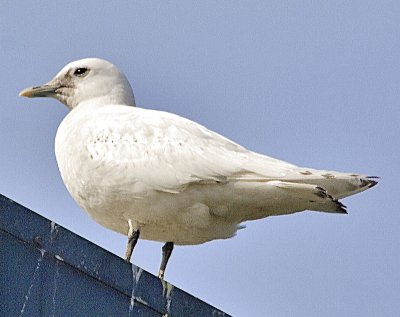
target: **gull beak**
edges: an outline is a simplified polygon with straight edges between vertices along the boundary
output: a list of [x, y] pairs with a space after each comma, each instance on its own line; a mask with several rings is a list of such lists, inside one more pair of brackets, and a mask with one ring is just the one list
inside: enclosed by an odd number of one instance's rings
[[31, 98], [38, 97], [54, 97], [56, 93], [56, 90], [61, 87], [60, 86], [53, 83], [48, 83], [41, 86], [31, 87], [25, 89], [20, 92], [19, 95], [20, 96]]

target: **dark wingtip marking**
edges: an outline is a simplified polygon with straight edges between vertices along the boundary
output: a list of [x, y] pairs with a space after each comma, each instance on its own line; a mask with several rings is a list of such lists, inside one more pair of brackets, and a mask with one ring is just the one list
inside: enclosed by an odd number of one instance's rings
[[347, 208], [344, 204], [337, 200], [336, 201], [341, 208], [346, 209]]
[[368, 186], [368, 188], [371, 188], [378, 184], [378, 182], [376, 181], [371, 181], [370, 179]]
[[375, 186], [378, 182], [373, 179], [379, 179], [379, 177], [375, 176], [369, 176], [365, 178], [362, 178], [359, 180], [361, 183], [360, 187], [362, 188], [364, 187], [371, 188]]
[[347, 207], [339, 201], [337, 200], [335, 201], [337, 205], [337, 208], [338, 206], [337, 212], [341, 214], [348, 214], [347, 210], [346, 209]]
[[328, 197], [328, 195], [325, 189], [319, 186], [314, 187], [319, 191], [315, 193], [313, 193], [317, 196], [324, 199]]
[[367, 184], [365, 185], [369, 187], [367, 188], [371, 188], [378, 184], [378, 181], [375, 181], [375, 179], [380, 179], [380, 177], [376, 176], [368, 176], [366, 180]]
[[[332, 202], [336, 204], [336, 213], [344, 214], [348, 214], [346, 210], [347, 207], [342, 203], [333, 197], [334, 196], [329, 195], [325, 189], [319, 186], [316, 186], [316, 189], [319, 191], [314, 194], [317, 196], [324, 199], [328, 199], [332, 201]], [[315, 202], [311, 200], [310, 200], [309, 202]]]

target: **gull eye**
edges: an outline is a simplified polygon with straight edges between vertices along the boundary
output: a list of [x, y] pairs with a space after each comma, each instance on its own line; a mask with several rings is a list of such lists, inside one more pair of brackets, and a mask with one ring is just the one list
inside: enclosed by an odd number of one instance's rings
[[89, 71], [89, 69], [84, 67], [80, 67], [75, 70], [73, 74], [76, 76], [81, 77], [82, 77], [86, 76]]

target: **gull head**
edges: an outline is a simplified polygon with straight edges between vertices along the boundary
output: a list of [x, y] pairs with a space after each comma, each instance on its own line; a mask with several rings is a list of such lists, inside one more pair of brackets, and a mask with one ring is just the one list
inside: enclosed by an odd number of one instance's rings
[[69, 63], [51, 80], [47, 83], [43, 85], [27, 88], [21, 91], [19, 95], [30, 98], [37, 97], [51, 97], [56, 99], [65, 104], [68, 108], [72, 109], [84, 103], [94, 103], [98, 105], [104, 105], [119, 104], [135, 106], [135, 102], [132, 89], [125, 75], [114, 65], [108, 61], [96, 58], [86, 58]]

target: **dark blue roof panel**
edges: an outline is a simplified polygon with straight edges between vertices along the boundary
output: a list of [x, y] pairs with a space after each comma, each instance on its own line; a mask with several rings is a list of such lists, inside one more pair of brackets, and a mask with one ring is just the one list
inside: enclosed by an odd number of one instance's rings
[[230, 316], [132, 264], [128, 263], [122, 259], [64, 228], [7, 198], [0, 194], [0, 316], [170, 316]]

